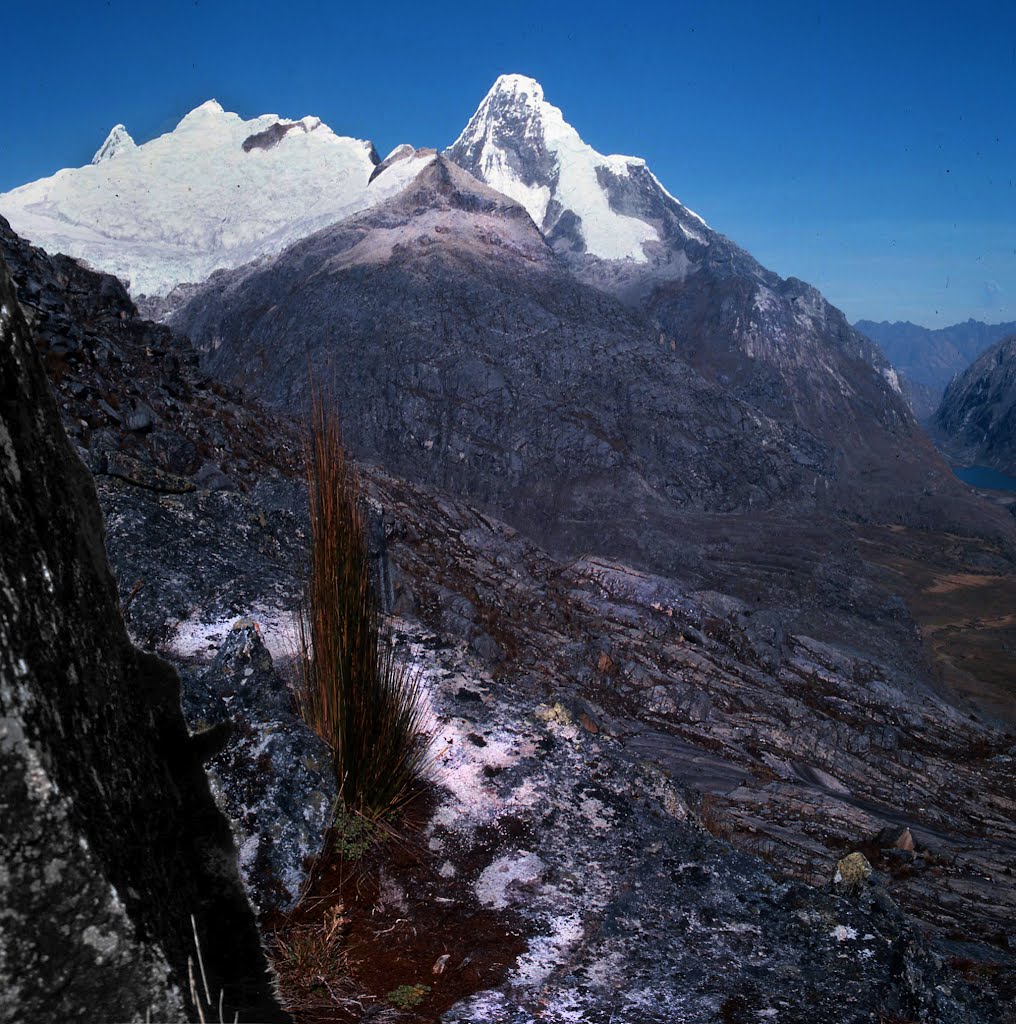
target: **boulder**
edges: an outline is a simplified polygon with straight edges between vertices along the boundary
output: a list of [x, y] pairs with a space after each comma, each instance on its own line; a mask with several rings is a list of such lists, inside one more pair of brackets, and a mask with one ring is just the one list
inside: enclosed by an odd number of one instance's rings
[[293, 909], [306, 880], [308, 864], [320, 851], [332, 819], [337, 792], [331, 752], [295, 712], [290, 691], [275, 669], [255, 622], [245, 616], [234, 624], [213, 661], [201, 676], [189, 678], [183, 704], [193, 727], [216, 729], [220, 723], [229, 723], [228, 740], [207, 766], [217, 802], [231, 822], [240, 855], [241, 874], [250, 900], [259, 912]]
[[838, 861], [833, 881], [836, 888], [849, 892], [861, 889], [867, 882], [873, 873], [872, 866], [863, 854], [855, 851]]

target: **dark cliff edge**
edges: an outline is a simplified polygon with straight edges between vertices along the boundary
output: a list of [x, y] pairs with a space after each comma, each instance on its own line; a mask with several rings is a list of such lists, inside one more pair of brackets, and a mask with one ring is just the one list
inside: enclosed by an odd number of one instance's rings
[[240, 887], [230, 829], [215, 807], [201, 763], [180, 713], [178, 676], [164, 661], [133, 648], [124, 626], [103, 544], [103, 525], [92, 479], [65, 437], [44, 371], [5, 265], [0, 268], [0, 605], [0, 920], [0, 1021], [194, 1019], [188, 988], [188, 959], [194, 957], [193, 917], [213, 1005], [221, 992], [226, 1019], [285, 1021], [274, 996], [251, 910]]

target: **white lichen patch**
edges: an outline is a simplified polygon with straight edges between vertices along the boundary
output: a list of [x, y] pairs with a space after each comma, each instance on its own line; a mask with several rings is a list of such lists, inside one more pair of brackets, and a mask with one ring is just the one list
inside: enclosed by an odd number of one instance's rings
[[519, 798], [525, 800], [532, 796], [532, 788], [524, 783], [524, 793], [498, 793], [490, 779], [530, 754], [535, 747], [530, 738], [505, 728], [485, 729], [481, 737], [469, 719], [448, 714], [441, 709], [449, 694], [464, 686], [472, 693], [481, 693], [484, 689], [483, 680], [457, 675], [449, 677], [436, 666], [421, 645], [410, 644], [412, 670], [419, 674], [424, 703], [424, 718], [430, 731], [432, 756], [431, 777], [447, 794], [428, 824], [433, 850], [442, 849], [433, 845], [435, 831], [443, 830], [466, 835], [481, 825], [490, 823], [509, 811]]
[[593, 797], [586, 797], [579, 803], [579, 810], [593, 828], [599, 830], [608, 830], [611, 826], [611, 820], [614, 816], [614, 812], [599, 800]]
[[721, 931], [733, 934], [753, 934], [759, 936], [762, 934], [759, 926], [745, 922], [726, 922], [719, 927]]
[[15, 484], [20, 483], [21, 477], [21, 472], [11, 437], [4, 423], [0, 421], [0, 451], [3, 455], [6, 466], [6, 473]]
[[843, 925], [837, 925], [830, 934], [830, 937], [840, 942], [856, 939], [859, 936], [857, 930], [849, 926]]
[[82, 942], [96, 951], [98, 963], [102, 963], [105, 959], [115, 953], [119, 944], [119, 937], [114, 933], [103, 933], [94, 925], [87, 926], [82, 935]]
[[544, 862], [534, 853], [527, 851], [520, 851], [499, 857], [485, 869], [474, 884], [474, 890], [480, 902], [496, 909], [505, 909], [510, 901], [508, 890], [512, 885], [535, 883], [541, 878], [545, 866]]
[[514, 984], [535, 987], [545, 981], [550, 974], [564, 962], [569, 951], [579, 943], [585, 934], [582, 920], [578, 914], [570, 914], [551, 919], [549, 934], [540, 935], [530, 939], [527, 952], [520, 957], [512, 980]]
[[55, 783], [49, 776], [42, 764], [38, 754], [34, 747], [26, 744], [22, 749], [22, 755], [25, 760], [25, 771], [24, 776], [30, 797], [40, 803], [47, 803], [57, 792], [57, 788]]
[[66, 862], [59, 858], [55, 858], [47, 862], [44, 868], [44, 878], [47, 885], [51, 886], [56, 884], [61, 878]]
[[236, 613], [205, 619], [195, 615], [179, 622], [164, 647], [164, 653], [183, 660], [211, 660], [234, 625], [248, 618], [256, 627], [274, 663], [284, 664], [296, 658], [299, 648], [296, 623], [291, 613], [256, 605], [238, 619]]

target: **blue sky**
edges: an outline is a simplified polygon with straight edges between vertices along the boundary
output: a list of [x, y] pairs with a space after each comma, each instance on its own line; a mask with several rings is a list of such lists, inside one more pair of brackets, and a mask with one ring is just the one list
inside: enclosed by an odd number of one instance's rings
[[171, 129], [183, 114], [209, 97], [248, 117], [269, 111], [292, 117], [315, 113], [339, 132], [373, 140], [382, 155], [399, 142], [443, 146], [452, 142], [498, 73], [517, 72], [535, 77], [586, 140], [600, 151], [642, 155], [671, 192], [772, 269], [810, 281], [853, 318], [908, 319], [937, 327], [970, 317], [992, 321], [1016, 319], [1016, 3], [710, 3], [505, 3], [501, 4], [248, 2], [79, 0], [72, 3], [14, 3], [5, 13], [0, 191], [88, 160], [114, 122], [123, 121], [138, 143]]

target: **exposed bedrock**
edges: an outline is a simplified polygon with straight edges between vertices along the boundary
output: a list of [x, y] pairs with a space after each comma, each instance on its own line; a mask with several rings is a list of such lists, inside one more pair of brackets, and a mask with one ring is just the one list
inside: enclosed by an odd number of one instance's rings
[[195, 953], [192, 919], [199, 938], [212, 1003], [221, 995], [228, 1018], [286, 1021], [275, 1000], [251, 911], [240, 886], [230, 829], [213, 802], [202, 766], [179, 710], [179, 677], [164, 661], [133, 648], [125, 630], [103, 545], [103, 525], [91, 477], [69, 444], [6, 267], [0, 267], [0, 681], [0, 1020], [21, 1022], [71, 1020], [194, 1020], [188, 988], [188, 961]]

